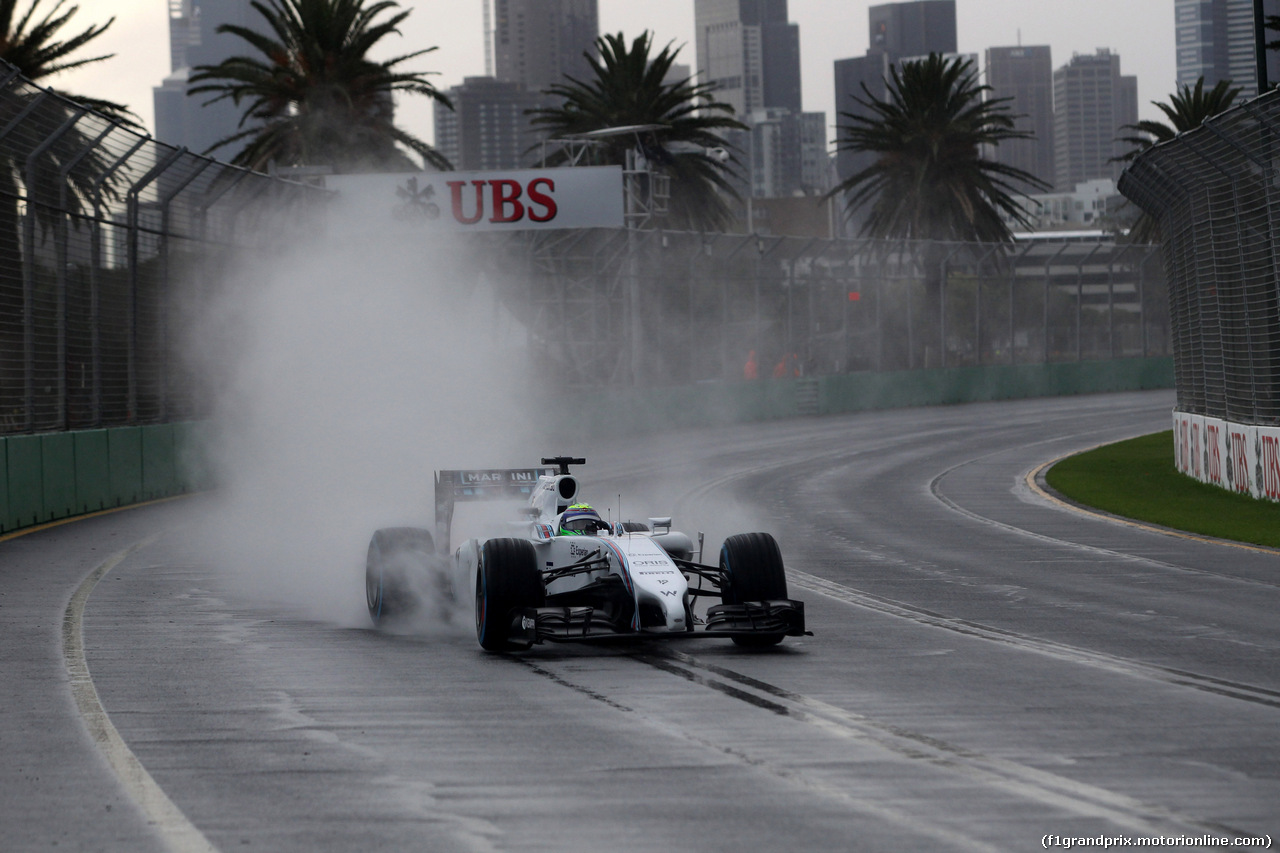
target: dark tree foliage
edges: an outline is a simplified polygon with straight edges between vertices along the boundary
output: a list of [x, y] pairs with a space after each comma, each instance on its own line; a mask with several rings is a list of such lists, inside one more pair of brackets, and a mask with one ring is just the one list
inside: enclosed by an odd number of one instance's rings
[[1048, 189], [1048, 185], [1026, 171], [984, 158], [982, 150], [1008, 140], [1031, 138], [1031, 133], [1017, 130], [1004, 98], [983, 98], [990, 88], [979, 84], [973, 61], [934, 55], [892, 69], [886, 99], [879, 99], [863, 86], [865, 98], [853, 97], [869, 114], [841, 113], [846, 122], [838, 127], [838, 149], [875, 154], [874, 162], [836, 187], [830, 195], [848, 193], [848, 212], [869, 208], [862, 232], [867, 236], [902, 239], [1009, 242], [1013, 237], [1000, 216], [1001, 210], [1017, 222], [1028, 222], [1018, 201], [1019, 186]]
[[399, 32], [398, 25], [409, 15], [391, 0], [254, 0], [251, 5], [262, 17], [266, 32], [229, 24], [217, 29], [244, 40], [258, 54], [233, 56], [216, 65], [194, 68], [189, 95], [215, 94], [209, 103], [229, 98], [244, 109], [239, 132], [217, 142], [210, 151], [247, 140], [247, 144], [233, 159], [233, 163], [262, 171], [272, 162], [279, 166], [330, 166], [337, 172], [383, 171], [420, 168], [405, 150], [418, 154], [427, 165], [446, 170], [451, 166], [432, 146], [395, 125], [392, 95], [397, 92], [421, 95], [449, 105], [449, 100], [426, 79], [430, 72], [399, 71], [401, 64], [437, 49], [427, 48], [379, 62], [367, 55], [380, 40]]
[[[43, 0], [31, 0], [22, 4], [17, 0], [0, 0], [0, 58], [17, 68], [27, 79], [38, 82], [52, 75], [111, 58], [110, 54], [75, 59], [71, 55], [106, 31], [114, 21], [114, 17], [99, 25], [92, 25], [62, 41], [56, 39], [62, 29], [78, 11], [79, 7], [60, 0], [47, 3]], [[132, 114], [122, 105], [104, 100], [73, 95], [63, 92], [68, 97], [91, 108], [114, 117], [129, 118]], [[26, 7], [19, 13], [20, 4]]]
[[[1172, 139], [1182, 132], [1193, 130], [1201, 126], [1204, 121], [1229, 109], [1241, 91], [1242, 87], [1233, 87], [1230, 80], [1219, 81], [1212, 89], [1205, 91], [1205, 81], [1202, 75], [1192, 87], [1184, 84], [1171, 94], [1168, 103], [1152, 102], [1168, 118], [1168, 123], [1149, 120], [1143, 120], [1121, 129], [1134, 132], [1117, 140], [1134, 145], [1131, 150], [1115, 159], [1127, 163], [1153, 146]], [[1160, 238], [1158, 223], [1146, 213], [1141, 213], [1134, 222], [1129, 232], [1129, 239], [1133, 242], [1147, 243], [1158, 242]]]
[[[33, 176], [27, 172], [26, 159], [43, 141], [40, 133], [48, 133], [75, 114], [65, 102], [47, 102], [40, 107], [38, 133], [12, 132], [6, 144], [6, 155], [0, 162], [0, 254], [3, 258], [18, 257], [18, 198], [25, 189], [34, 217], [46, 230], [56, 215], [53, 205], [65, 196], [59, 185], [60, 171], [92, 141], [74, 125], [37, 159]], [[63, 0], [20, 2], [16, 0], [0, 0], [0, 58], [29, 80], [46, 86], [51, 76], [112, 58], [110, 54], [84, 57], [74, 55], [108, 29], [115, 19], [91, 25], [64, 38], [60, 37], [80, 8]], [[93, 189], [95, 168], [101, 168], [101, 158], [95, 154], [79, 158], [80, 167], [70, 172], [65, 200], [72, 211], [79, 210]], [[55, 93], [127, 125], [138, 127], [135, 117], [124, 105], [100, 99], [85, 97], [51, 88]], [[0, 123], [6, 124], [28, 105], [21, 98], [10, 98], [0, 110]], [[100, 189], [107, 198], [113, 197], [113, 182], [107, 181]]]
[[[671, 178], [671, 196], [667, 227], [712, 230], [724, 228], [734, 218], [729, 200], [738, 198], [731, 181], [734, 158], [723, 160], [710, 152], [733, 149], [719, 132], [747, 128], [733, 117], [732, 106], [713, 100], [714, 87], [687, 79], [664, 83], [680, 50], [668, 45], [652, 56], [652, 36], [646, 31], [628, 45], [622, 33], [606, 35], [598, 39], [599, 58], [587, 55], [594, 76], [588, 80], [567, 79], [565, 83], [548, 88], [546, 94], [564, 100], [561, 106], [533, 110], [533, 123], [553, 139], [619, 127], [649, 127], [641, 132], [603, 138], [591, 149], [590, 162], [597, 165], [625, 165], [626, 152], [639, 146], [650, 167]], [[561, 161], [562, 154], [548, 156], [549, 166]]]
[[1146, 120], [1123, 126], [1123, 130], [1134, 131], [1137, 135], [1122, 136], [1119, 140], [1134, 145], [1133, 149], [1116, 159], [1127, 162], [1154, 145], [1170, 140], [1180, 133], [1197, 128], [1207, 119], [1227, 110], [1242, 91], [1242, 87], [1233, 87], [1230, 80], [1219, 81], [1212, 89], [1205, 91], [1204, 87], [1205, 81], [1202, 75], [1193, 87], [1184, 84], [1169, 96], [1169, 104], [1153, 101], [1153, 105], [1160, 109], [1168, 119], [1168, 123]]

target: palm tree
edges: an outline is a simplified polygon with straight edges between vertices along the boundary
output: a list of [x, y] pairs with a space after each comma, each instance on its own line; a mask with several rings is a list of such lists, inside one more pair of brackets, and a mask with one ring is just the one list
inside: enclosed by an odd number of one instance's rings
[[1220, 80], [1208, 93], [1204, 89], [1205, 80], [1201, 75], [1193, 87], [1184, 84], [1170, 95], [1168, 104], [1156, 101], [1150, 102], [1162, 111], [1170, 123], [1147, 120], [1123, 126], [1121, 130], [1131, 130], [1143, 135], [1121, 136], [1118, 141], [1130, 143], [1134, 146], [1132, 150], [1114, 159], [1125, 162], [1130, 161], [1148, 148], [1171, 139], [1180, 133], [1197, 128], [1206, 120], [1228, 109], [1242, 91], [1242, 87], [1232, 87], [1232, 80]]
[[[67, 0], [53, 0], [51, 7], [42, 0], [31, 0], [24, 12], [18, 14], [19, 0], [0, 0], [0, 59], [14, 66], [29, 80], [38, 81], [62, 72], [111, 58], [111, 54], [73, 59], [71, 55], [106, 31], [114, 21], [114, 17], [99, 25], [93, 25], [63, 41], [54, 40], [58, 33], [78, 11], [78, 6], [67, 6]], [[99, 99], [68, 95], [71, 99], [114, 117], [129, 118], [133, 115], [122, 105]], [[43, 5], [46, 10], [42, 17], [37, 17]]]
[[[29, 81], [43, 82], [59, 73], [109, 59], [112, 54], [84, 57], [72, 56], [111, 27], [115, 18], [89, 26], [62, 41], [57, 37], [79, 9], [63, 0], [31, 0], [20, 13], [18, 0], [0, 0], [0, 57]], [[50, 206], [61, 194], [57, 183], [61, 168], [89, 144], [86, 134], [74, 127], [46, 149], [37, 162], [33, 186], [24, 186], [32, 176], [25, 174], [24, 161], [44, 140], [15, 132], [7, 140], [0, 161], [0, 258], [18, 256], [18, 198], [25, 188], [32, 211], [44, 227], [59, 213]], [[76, 213], [92, 186], [94, 168], [101, 163], [98, 155], [89, 155], [80, 161], [81, 167], [70, 173], [68, 201]], [[124, 124], [137, 127], [136, 116], [124, 106], [114, 102], [71, 94], [51, 88], [52, 92]], [[53, 129], [74, 114], [67, 100], [42, 104], [37, 123], [42, 127]], [[0, 102], [0, 123], [6, 124], [28, 105], [32, 96], [21, 92]], [[112, 188], [110, 181], [101, 188], [110, 196]]]
[[[1156, 101], [1151, 102], [1168, 117], [1168, 123], [1150, 120], [1143, 120], [1131, 125], [1122, 126], [1122, 130], [1134, 131], [1136, 135], [1122, 136], [1117, 141], [1129, 143], [1134, 146], [1129, 152], [1112, 159], [1126, 163], [1153, 146], [1172, 139], [1180, 133], [1198, 128], [1208, 119], [1227, 110], [1242, 91], [1242, 87], [1233, 87], [1230, 80], [1219, 81], [1209, 92], [1204, 89], [1205, 80], [1202, 75], [1192, 87], [1184, 84], [1171, 94], [1167, 104]], [[1129, 229], [1129, 241], [1143, 243], [1159, 242], [1160, 238], [1157, 220], [1142, 212]]]
[[1024, 170], [983, 158], [982, 150], [1007, 140], [1032, 138], [1032, 133], [1017, 130], [1004, 98], [983, 98], [990, 87], [978, 84], [973, 61], [931, 54], [928, 58], [892, 67], [885, 100], [876, 97], [863, 85], [864, 98], [853, 97], [868, 113], [841, 113], [848, 122], [838, 127], [837, 149], [872, 154], [875, 161], [837, 186], [829, 195], [848, 193], [847, 211], [851, 213], [867, 205], [870, 209], [861, 231], [868, 236], [899, 239], [1010, 242], [1013, 236], [999, 215], [1002, 210], [1017, 222], [1027, 223], [1026, 214], [1016, 200], [1019, 185], [1047, 189], [1049, 185]]
[[[566, 83], [550, 86], [545, 93], [564, 100], [561, 106], [532, 110], [533, 122], [553, 139], [624, 126], [646, 128], [636, 133], [601, 138], [590, 154], [590, 162], [597, 165], [625, 165], [626, 152], [638, 145], [648, 164], [672, 180], [668, 225], [708, 230], [724, 227], [734, 218], [727, 198], [739, 197], [730, 181], [732, 163], [714, 155], [717, 150], [729, 151], [733, 148], [718, 132], [728, 130], [745, 130], [747, 126], [734, 119], [732, 106], [712, 99], [713, 85], [694, 83], [692, 78], [665, 82], [680, 49], [668, 45], [651, 57], [652, 37], [647, 30], [628, 45], [622, 33], [605, 35], [596, 40], [600, 58], [586, 55], [594, 76], [589, 80], [567, 79]], [[563, 154], [549, 156], [549, 165], [561, 161]]]
[[194, 68], [189, 94], [213, 93], [210, 103], [229, 98], [237, 105], [246, 104], [239, 131], [210, 147], [209, 152], [247, 139], [248, 143], [233, 159], [234, 163], [263, 171], [271, 163], [281, 166], [324, 165], [340, 172], [420, 168], [404, 149], [417, 153], [427, 165], [449, 170], [449, 162], [429, 144], [394, 125], [393, 92], [423, 95], [450, 106], [448, 99], [425, 78], [432, 72], [401, 71], [398, 65], [435, 50], [433, 46], [380, 62], [368, 59], [368, 53], [382, 38], [399, 33], [398, 26], [409, 14], [408, 9], [377, 21], [380, 15], [398, 8], [395, 0], [253, 0], [252, 7], [262, 16], [270, 34], [226, 23], [217, 32], [236, 35], [262, 56], [233, 56], [216, 65]]

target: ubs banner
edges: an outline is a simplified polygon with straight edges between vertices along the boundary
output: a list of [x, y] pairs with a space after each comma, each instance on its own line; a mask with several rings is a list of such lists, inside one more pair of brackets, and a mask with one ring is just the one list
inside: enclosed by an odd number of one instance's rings
[[621, 228], [624, 224], [623, 176], [621, 166], [581, 167], [496, 172], [434, 172], [326, 176], [325, 187], [337, 192], [332, 211], [343, 218], [344, 227], [387, 229], [399, 224], [401, 228], [459, 232], [532, 229]]
[[1181, 472], [1204, 482], [1254, 497], [1280, 501], [1280, 428], [1234, 424], [1220, 419], [1188, 414], [1175, 411], [1173, 415], [1176, 466]]

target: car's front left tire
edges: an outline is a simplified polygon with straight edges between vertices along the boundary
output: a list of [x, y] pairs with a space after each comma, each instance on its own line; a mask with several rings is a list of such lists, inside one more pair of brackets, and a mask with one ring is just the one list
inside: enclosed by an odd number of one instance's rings
[[[788, 594], [782, 558], [776, 541], [769, 533], [736, 534], [726, 538], [720, 552], [719, 567], [723, 575], [722, 600], [726, 604], [788, 599]], [[772, 646], [781, 642], [783, 634], [754, 636], [737, 636], [732, 639], [736, 645], [756, 648]]]
[[489, 539], [482, 547], [476, 575], [475, 608], [477, 638], [481, 647], [488, 651], [503, 651], [518, 647], [511, 639], [512, 614], [518, 609], [542, 607], [545, 603], [546, 591], [538, 566], [534, 546], [528, 540], [511, 538]]

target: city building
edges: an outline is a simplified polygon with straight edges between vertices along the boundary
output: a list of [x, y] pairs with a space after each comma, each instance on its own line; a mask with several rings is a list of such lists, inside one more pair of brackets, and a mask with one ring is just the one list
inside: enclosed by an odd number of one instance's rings
[[[826, 165], [826, 114], [802, 112], [798, 25], [788, 22], [787, 0], [695, 0], [695, 18], [699, 82], [714, 84], [716, 99], [731, 106], [737, 118], [750, 126], [750, 130], [723, 134], [749, 166], [738, 191], [751, 199], [780, 198], [823, 193], [829, 184]], [[753, 217], [755, 204], [747, 204], [745, 214]]]
[[[1126, 204], [1126, 199], [1118, 193], [1115, 183], [1108, 177], [1080, 183], [1070, 190], [1047, 193], [1034, 193], [1027, 196], [1016, 196], [1015, 200], [1030, 223], [1030, 231], [1037, 232], [1096, 229], [1117, 225], [1115, 220], [1120, 208]], [[1028, 228], [1004, 211], [1000, 211], [1000, 217], [1013, 232], [1026, 232]]]
[[823, 194], [830, 188], [827, 147], [826, 114], [819, 112], [797, 113], [781, 108], [755, 110], [744, 119], [752, 129], [728, 138], [751, 161], [751, 195], [756, 198]]
[[[1175, 0], [1177, 84], [1193, 86], [1202, 75], [1208, 88], [1223, 80], [1231, 80], [1234, 85], [1242, 87], [1241, 98], [1250, 98], [1258, 94], [1255, 13], [1253, 0]], [[1267, 51], [1268, 82], [1273, 89], [1280, 81], [1280, 56], [1274, 51]], [[1280, 15], [1280, 0], [1263, 0], [1264, 15]], [[1269, 42], [1276, 36], [1269, 31], [1265, 36]]]
[[595, 42], [599, 34], [597, 0], [492, 0], [494, 17], [493, 48], [495, 75], [498, 80], [517, 83], [530, 92], [540, 92], [550, 86], [562, 83], [567, 75], [582, 80], [590, 77], [590, 66], [584, 54], [595, 54]]
[[931, 53], [953, 53], [957, 51], [955, 0], [915, 0], [917, 1], [877, 5], [869, 8], [870, 42], [869, 51], [887, 54], [891, 62], [897, 62], [905, 57], [926, 56]]
[[[262, 17], [250, 6], [250, 0], [168, 0], [170, 38], [171, 72], [153, 92], [155, 115], [155, 137], [161, 141], [203, 154], [216, 143], [238, 132], [243, 107], [238, 107], [229, 99], [207, 104], [212, 96], [188, 96], [188, 80], [192, 68], [202, 65], [215, 65], [235, 54], [244, 52], [244, 42], [232, 35], [216, 31], [223, 23], [259, 28]], [[219, 149], [215, 154], [221, 159], [231, 159], [243, 145]]]
[[1108, 178], [1117, 182], [1124, 165], [1112, 159], [1125, 153], [1130, 145], [1116, 140], [1125, 133], [1120, 128], [1138, 122], [1137, 77], [1120, 75], [1120, 56], [1102, 47], [1094, 54], [1076, 54], [1068, 64], [1054, 71], [1055, 147], [1054, 187], [1058, 190], [1067, 190], [1093, 179]]
[[458, 170], [509, 170], [533, 165], [540, 155], [531, 149], [541, 136], [533, 129], [527, 110], [548, 105], [547, 99], [537, 91], [531, 91], [517, 83], [485, 77], [467, 77], [462, 85], [453, 87], [446, 92], [455, 109], [451, 110], [438, 102], [434, 104], [434, 131], [435, 147]]
[[798, 24], [788, 23], [787, 0], [695, 0], [695, 33], [700, 81], [716, 85], [716, 98], [732, 106], [739, 117], [758, 109], [782, 108], [798, 114], [801, 110], [801, 95]]
[[1032, 134], [1032, 138], [1006, 140], [984, 155], [1004, 165], [1024, 170], [1050, 185], [1055, 183], [1053, 72], [1050, 46], [993, 47], [986, 50], [986, 85], [990, 87], [988, 99], [1009, 98], [1003, 105], [1015, 117], [1015, 129]]

